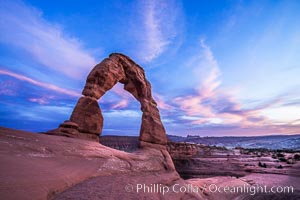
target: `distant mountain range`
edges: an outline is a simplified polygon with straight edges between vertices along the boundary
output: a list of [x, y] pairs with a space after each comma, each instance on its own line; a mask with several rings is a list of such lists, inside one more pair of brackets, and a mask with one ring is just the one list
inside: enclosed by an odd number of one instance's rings
[[232, 136], [216, 137], [211, 137], [189, 136], [185, 137], [170, 135], [167, 136], [170, 141], [177, 142], [185, 142], [190, 143], [203, 144], [213, 146], [224, 146], [227, 148], [241, 147], [246, 148], [265, 148], [274, 150], [277, 149], [285, 149], [300, 150], [300, 134], [296, 135], [278, 135], [262, 136], [236, 137]]

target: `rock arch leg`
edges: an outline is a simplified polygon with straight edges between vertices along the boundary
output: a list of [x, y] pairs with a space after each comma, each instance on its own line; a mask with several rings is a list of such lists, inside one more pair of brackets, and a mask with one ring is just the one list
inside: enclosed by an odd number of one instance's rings
[[82, 96], [78, 101], [71, 115], [70, 120], [72, 122], [76, 123], [78, 126], [78, 131], [81, 133], [90, 134], [92, 139], [93, 138], [98, 137], [100, 132], [102, 132], [103, 124], [103, 118], [101, 110], [98, 103], [97, 99], [96, 99], [92, 97]]

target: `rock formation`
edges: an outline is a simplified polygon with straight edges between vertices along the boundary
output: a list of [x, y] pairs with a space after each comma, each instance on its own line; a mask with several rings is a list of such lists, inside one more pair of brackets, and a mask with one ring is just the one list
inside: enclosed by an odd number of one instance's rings
[[[64, 136], [87, 138], [99, 140], [99, 135], [101, 135], [103, 126], [103, 117], [97, 101], [118, 82], [124, 84], [124, 89], [132, 94], [141, 104], [142, 118], [142, 122], [140, 132], [140, 145], [149, 145], [146, 143], [151, 143], [165, 145], [167, 141], [164, 127], [161, 121], [157, 104], [153, 98], [151, 92], [151, 83], [146, 79], [144, 71], [142, 68], [128, 57], [124, 55], [116, 53], [114, 53], [93, 68], [87, 78], [85, 86], [82, 92], [83, 96], [79, 100], [69, 120], [60, 125], [60, 127], [49, 132], [51, 134], [66, 135]], [[69, 126], [71, 122], [73, 126]]]
[[[129, 184], [135, 185], [141, 183], [149, 185], [154, 183], [158, 183], [170, 186], [176, 184], [185, 185], [185, 183], [176, 172], [170, 156], [167, 151], [160, 148], [150, 148], [146, 146], [132, 153], [129, 153], [106, 147], [94, 141], [84, 140], [79, 140], [75, 138], [65, 137], [56, 137], [44, 134], [37, 134], [0, 127], [0, 156], [1, 160], [0, 171], [0, 199], [20, 199], [24, 200], [41, 199], [121, 199], [163, 199], [182, 199], [191, 199], [183, 196], [190, 197], [189, 193], [171, 194], [165, 194], [170, 198], [162, 198], [160, 194], [129, 192], [124, 187]], [[75, 125], [70, 122], [66, 122], [68, 128]], [[79, 188], [72, 188], [79, 184], [84, 184]], [[60, 194], [63, 190], [67, 193]], [[157, 146], [163, 146], [156, 144], [151, 144]], [[93, 179], [93, 183], [89, 182]], [[79, 193], [77, 189], [81, 190]]]

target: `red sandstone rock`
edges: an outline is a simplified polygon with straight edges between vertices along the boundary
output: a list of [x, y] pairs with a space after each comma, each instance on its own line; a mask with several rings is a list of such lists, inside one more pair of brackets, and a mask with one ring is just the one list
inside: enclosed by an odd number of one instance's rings
[[[102, 132], [103, 122], [103, 118], [97, 100], [100, 98], [118, 82], [124, 84], [124, 89], [131, 93], [141, 104], [141, 109], [143, 113], [140, 134], [140, 141], [165, 145], [167, 141], [164, 127], [162, 123], [157, 105], [151, 94], [151, 83], [146, 79], [144, 71], [141, 67], [125, 55], [114, 53], [93, 68], [88, 77], [84, 88], [82, 92], [84, 96], [80, 98], [71, 116], [70, 120], [78, 125], [78, 130], [81, 135], [87, 134], [100, 136]], [[62, 130], [61, 127], [52, 132], [59, 134]]]
[[[128, 184], [144, 183], [147, 184], [158, 183], [170, 185], [177, 183], [186, 184], [176, 172], [170, 156], [163, 145], [147, 143], [156, 147], [145, 146], [134, 153], [129, 153], [106, 147], [94, 141], [82, 140], [76, 138], [58, 137], [42, 134], [37, 134], [0, 127], [0, 158], [1, 162], [0, 167], [0, 199], [20, 199], [24, 200], [41, 199], [70, 199], [143, 199], [163, 199], [157, 194], [151, 194], [145, 193], [142, 197], [136, 192], [129, 193], [123, 188]], [[86, 182], [93, 177], [104, 177], [96, 180], [92, 187], [86, 188]], [[81, 192], [74, 191], [72, 187], [82, 182], [83, 186], [79, 188]], [[64, 194], [61, 195], [57, 193], [71, 189]], [[170, 200], [179, 194], [171, 194]], [[68, 121], [63, 124], [76, 125]], [[189, 194], [180, 194], [179, 198]], [[114, 186], [110, 189], [105, 186]], [[120, 179], [117, 177], [124, 177]]]
[[103, 123], [103, 117], [100, 108], [96, 99], [95, 98], [83, 96], [79, 99], [77, 104], [75, 108], [72, 113], [70, 120], [71, 121], [77, 124], [78, 124], [78, 130], [83, 133], [86, 133], [100, 135], [98, 134], [102, 131]]

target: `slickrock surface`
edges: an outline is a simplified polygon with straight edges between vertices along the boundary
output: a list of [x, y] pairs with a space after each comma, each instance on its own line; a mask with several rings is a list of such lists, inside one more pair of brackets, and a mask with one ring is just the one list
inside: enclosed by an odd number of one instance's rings
[[[128, 153], [110, 148], [104, 146], [95, 141], [81, 140], [82, 139], [46, 135], [14, 130], [0, 127], [0, 158], [1, 162], [0, 169], [0, 199], [46, 199], [76, 184], [93, 177], [104, 176], [115, 176], [128, 174], [132, 173], [142, 177], [146, 174], [158, 173], [162, 174], [155, 180], [159, 182], [165, 175], [173, 178], [170, 180], [181, 180], [174, 168], [172, 161], [164, 146], [158, 145], [154, 148], [145, 146], [141, 149], [133, 153]], [[100, 182], [96, 187], [100, 187], [106, 183]], [[119, 188], [126, 187], [120, 184]]]
[[[128, 174], [122, 174], [106, 176], [101, 176], [93, 178], [78, 184], [56, 196], [54, 199], [56, 200], [75, 199], [79, 197], [82, 200], [98, 199], [105, 200], [109, 199], [116, 200], [122, 199], [127, 200], [133, 200], [146, 199], [155, 200], [166, 199], [170, 200], [183, 199], [203, 199], [203, 194], [200, 193], [186, 192], [185, 193], [177, 192], [178, 188], [187, 185], [185, 181], [175, 176], [171, 173], [146, 173], [140, 174], [134, 173]], [[158, 190], [162, 191], [163, 186], [171, 187], [177, 183], [176, 187], [175, 192], [171, 189], [167, 192], [163, 193]], [[141, 189], [137, 190], [137, 184], [141, 184], [146, 186], [149, 188]], [[138, 187], [144, 187], [143, 185]]]
[[66, 129], [64, 123], [57, 129], [48, 132], [51, 134], [63, 135], [71, 137], [81, 137], [86, 135], [86, 139], [91, 139], [98, 140], [98, 136], [101, 134], [103, 125], [103, 119], [101, 111], [97, 101], [118, 82], [124, 84], [124, 89], [133, 95], [141, 104], [142, 118], [142, 122], [140, 132], [140, 141], [165, 145], [167, 141], [165, 130], [161, 120], [157, 104], [152, 96], [150, 83], [146, 78], [143, 68], [142, 68], [128, 57], [122, 54], [114, 53], [93, 68], [87, 78], [85, 86], [82, 92], [83, 96], [79, 100], [71, 116], [70, 121], [78, 124], [78, 130], [72, 130], [72, 128]]

